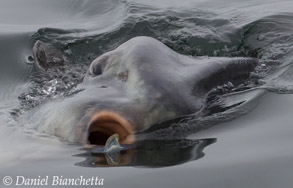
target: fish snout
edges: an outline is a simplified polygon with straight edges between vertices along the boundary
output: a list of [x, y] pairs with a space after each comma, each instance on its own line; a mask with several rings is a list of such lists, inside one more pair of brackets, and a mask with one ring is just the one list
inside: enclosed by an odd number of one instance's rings
[[103, 112], [98, 112], [93, 115], [89, 123], [88, 134], [88, 140], [89, 144], [94, 145], [105, 145], [105, 144], [109, 137], [113, 135], [114, 134], [118, 134], [120, 139], [120, 143], [123, 144], [131, 144], [135, 142], [134, 129], [134, 128], [133, 124], [128, 121], [126, 117], [117, 113], [108, 111], [101, 111]]

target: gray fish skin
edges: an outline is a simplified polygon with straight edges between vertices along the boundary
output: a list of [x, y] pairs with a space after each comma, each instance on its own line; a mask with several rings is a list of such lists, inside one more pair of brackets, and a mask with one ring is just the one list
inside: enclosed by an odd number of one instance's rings
[[[237, 58], [217, 57], [193, 57], [182, 55], [174, 51], [159, 41], [150, 37], [135, 37], [121, 45], [117, 48], [102, 55], [94, 60], [91, 64], [88, 71], [85, 76], [82, 83], [78, 85], [76, 89], [81, 91], [73, 96], [60, 101], [54, 101], [43, 106], [35, 112], [35, 121], [38, 121], [39, 117], [46, 117], [46, 119], [40, 123], [38, 129], [63, 138], [69, 141], [83, 143], [89, 143], [89, 136], [93, 134], [89, 131], [92, 126], [91, 122], [94, 115], [101, 112], [110, 112], [119, 115], [132, 126], [131, 134], [148, 129], [160, 122], [180, 116], [198, 112], [204, 106], [204, 99], [207, 93], [214, 87], [225, 84], [229, 82], [236, 86], [243, 82], [247, 79], [258, 63], [258, 59], [241, 57]], [[109, 126], [108, 130], [104, 131], [100, 131], [97, 135], [102, 135], [104, 144], [112, 134], [118, 133], [120, 137], [120, 143], [125, 144], [126, 137], [115, 130], [115, 126]], [[104, 124], [103, 129], [107, 129], [108, 124]], [[38, 54], [38, 47], [35, 53]]]

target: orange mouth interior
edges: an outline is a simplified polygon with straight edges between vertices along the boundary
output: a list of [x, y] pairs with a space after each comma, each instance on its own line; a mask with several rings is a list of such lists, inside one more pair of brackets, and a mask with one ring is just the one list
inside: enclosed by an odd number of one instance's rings
[[135, 140], [134, 135], [134, 130], [132, 125], [127, 119], [116, 113], [112, 112], [103, 111], [95, 114], [91, 120], [89, 125], [89, 129], [88, 142], [92, 145], [105, 145], [106, 142], [108, 138], [112, 135], [116, 133], [119, 135], [121, 145], [122, 144], [130, 144], [134, 143]]

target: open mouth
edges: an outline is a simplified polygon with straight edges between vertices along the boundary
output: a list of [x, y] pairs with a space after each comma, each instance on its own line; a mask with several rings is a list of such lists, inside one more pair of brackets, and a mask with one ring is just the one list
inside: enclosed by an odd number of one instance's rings
[[135, 139], [133, 134], [134, 132], [132, 124], [125, 118], [117, 113], [105, 111], [103, 111], [95, 114], [91, 120], [89, 124], [89, 128], [88, 141], [91, 145], [105, 145], [106, 142], [109, 137], [115, 133], [119, 135], [121, 145], [122, 144], [129, 144], [134, 143]]

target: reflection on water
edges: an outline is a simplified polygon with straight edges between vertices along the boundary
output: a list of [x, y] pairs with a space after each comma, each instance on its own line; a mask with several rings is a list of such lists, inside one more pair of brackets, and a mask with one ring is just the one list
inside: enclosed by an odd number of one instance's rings
[[203, 151], [205, 147], [211, 144], [216, 142], [216, 138], [210, 138], [206, 139], [201, 139], [191, 140], [187, 139], [169, 140], [147, 140], [139, 141], [133, 145], [128, 147], [128, 149], [121, 151], [109, 153], [100, 153], [92, 152], [95, 150], [88, 148], [83, 148], [84, 153], [79, 154], [74, 156], [85, 158], [85, 160], [81, 162], [75, 164], [75, 165], [85, 167], [104, 167], [127, 166], [149, 167], [152, 168], [165, 167], [177, 165], [193, 161], [201, 158], [205, 155]]

